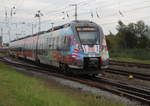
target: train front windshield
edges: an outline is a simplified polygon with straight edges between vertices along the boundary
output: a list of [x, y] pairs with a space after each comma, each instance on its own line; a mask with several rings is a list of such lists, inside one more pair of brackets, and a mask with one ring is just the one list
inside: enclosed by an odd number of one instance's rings
[[78, 35], [80, 40], [82, 44], [93, 44], [91, 45], [98, 44], [99, 43], [99, 39], [97, 30], [94, 29], [96, 28], [77, 28]]

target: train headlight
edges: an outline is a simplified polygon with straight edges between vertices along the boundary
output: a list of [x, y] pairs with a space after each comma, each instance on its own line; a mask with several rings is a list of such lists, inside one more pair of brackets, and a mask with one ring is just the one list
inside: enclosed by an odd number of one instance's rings
[[79, 51], [83, 51], [82, 47], [80, 46], [78, 46]]

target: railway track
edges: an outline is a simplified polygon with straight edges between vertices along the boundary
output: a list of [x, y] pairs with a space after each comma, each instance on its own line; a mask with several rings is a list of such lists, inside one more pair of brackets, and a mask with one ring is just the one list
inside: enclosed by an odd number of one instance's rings
[[125, 70], [120, 70], [111, 68], [107, 68], [109, 69], [105, 70], [106, 73], [119, 74], [119, 75], [128, 76], [132, 75], [134, 78], [145, 80], [150, 81], [150, 74], [145, 74], [137, 72], [133, 72]]
[[146, 103], [150, 104], [150, 90], [147, 89], [137, 88], [131, 85], [126, 84], [124, 83], [122, 84], [113, 80], [112, 80], [105, 78], [101, 77], [99, 78], [95, 77], [97, 78], [92, 78], [93, 81], [99, 82], [107, 85], [106, 90], [111, 91], [114, 93], [119, 94], [119, 95], [129, 97], [135, 99], [144, 103]]
[[114, 60], [110, 60], [109, 63], [111, 65], [125, 66], [128, 67], [126, 66], [131, 67], [133, 67], [146, 68], [150, 69], [150, 64], [136, 63], [132, 62], [118, 61]]
[[66, 76], [62, 74], [59, 74], [53, 71], [55, 70], [43, 67], [36, 66], [34, 65], [24, 64], [16, 62], [3, 59], [0, 59], [0, 61], [5, 62], [7, 64], [12, 65], [16, 67], [20, 67], [26, 69], [26, 70], [30, 70], [51, 75], [58, 77], [59, 77], [70, 80], [75, 81], [92, 86], [98, 88], [109, 91], [115, 94], [131, 98], [139, 101], [143, 104], [148, 104], [149, 106], [150, 102], [150, 91], [149, 89], [145, 89], [137, 88], [133, 86], [126, 84], [122, 84], [118, 82], [108, 79], [101, 77], [94, 77], [88, 76], [80, 77]]

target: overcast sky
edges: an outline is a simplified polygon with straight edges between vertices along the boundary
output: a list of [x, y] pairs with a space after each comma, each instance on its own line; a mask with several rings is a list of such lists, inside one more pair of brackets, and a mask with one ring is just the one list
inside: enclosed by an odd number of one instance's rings
[[[22, 37], [27, 35], [32, 34], [32, 22], [33, 24], [33, 31], [35, 34], [38, 30], [38, 19], [34, 17], [37, 11], [40, 10], [43, 15], [41, 18], [41, 30], [46, 30], [51, 28], [51, 23], [54, 23], [54, 27], [55, 26], [74, 20], [74, 7], [69, 5], [74, 3], [78, 4], [78, 19], [85, 20], [90, 20], [95, 22], [102, 26], [103, 29], [105, 34], [108, 34], [110, 30], [111, 32], [116, 33], [116, 27], [118, 20], [122, 20], [125, 24], [127, 24], [131, 22], [135, 22], [139, 20], [144, 20], [146, 24], [150, 25], [150, 0], [0, 0], [0, 28], [4, 27], [3, 28], [4, 43], [9, 41], [8, 32], [8, 24], [5, 23], [9, 21], [11, 32], [10, 31], [11, 34], [10, 39], [12, 40], [17, 38], [18, 37]], [[11, 9], [16, 13], [16, 14], [11, 17], [13, 18], [10, 18], [10, 14], [11, 8], [13, 8], [15, 5], [15, 9]], [[5, 16], [5, 15], [7, 11], [7, 20]], [[67, 13], [68, 15], [70, 17], [67, 17]], [[92, 16], [91, 14], [93, 14], [93, 18]]]

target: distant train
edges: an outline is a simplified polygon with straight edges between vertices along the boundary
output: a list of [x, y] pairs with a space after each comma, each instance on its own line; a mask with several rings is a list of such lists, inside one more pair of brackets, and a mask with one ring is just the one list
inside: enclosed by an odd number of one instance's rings
[[77, 74], [87, 74], [96, 75], [100, 73], [102, 73], [102, 68], [107, 68], [109, 60], [109, 56], [106, 43], [106, 40], [101, 27], [95, 23], [90, 21], [73, 21], [71, 22], [61, 26], [54, 27], [49, 30], [37, 33], [37, 34], [26, 36], [26, 37], [15, 40], [10, 42], [10, 54], [34, 61], [38, 63], [41, 63], [49, 65], [54, 66], [60, 69], [60, 71], [67, 72], [71, 72]]

